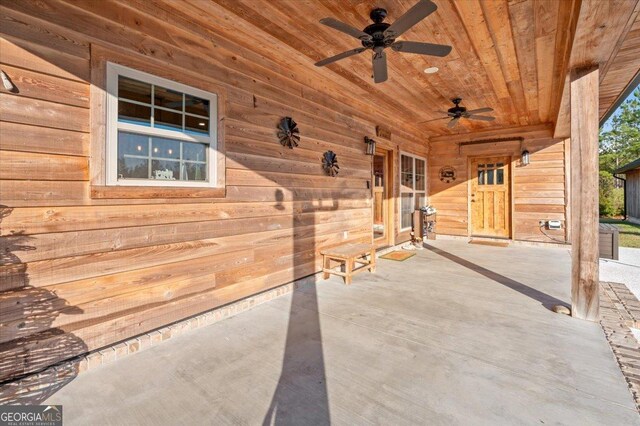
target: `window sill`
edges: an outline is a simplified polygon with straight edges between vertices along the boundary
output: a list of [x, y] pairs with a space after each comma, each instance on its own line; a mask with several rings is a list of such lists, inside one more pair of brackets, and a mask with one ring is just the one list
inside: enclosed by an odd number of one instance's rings
[[225, 188], [183, 187], [122, 186], [91, 186], [91, 198], [96, 199], [155, 199], [178, 198], [223, 198], [227, 195]]

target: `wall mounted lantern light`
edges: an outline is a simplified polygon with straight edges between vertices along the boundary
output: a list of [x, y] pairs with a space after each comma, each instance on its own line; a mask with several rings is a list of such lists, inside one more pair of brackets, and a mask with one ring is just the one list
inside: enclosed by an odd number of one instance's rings
[[530, 164], [530, 155], [529, 151], [525, 149], [525, 150], [522, 151], [521, 158], [521, 164], [524, 166]]
[[366, 145], [366, 154], [371, 156], [375, 155], [376, 146], [376, 142], [372, 139], [366, 136], [365, 135], [364, 140], [364, 141]]

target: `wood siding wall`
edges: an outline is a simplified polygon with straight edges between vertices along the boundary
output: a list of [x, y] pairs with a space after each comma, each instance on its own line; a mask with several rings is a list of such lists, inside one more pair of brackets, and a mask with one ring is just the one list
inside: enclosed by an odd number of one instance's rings
[[[557, 242], [541, 233], [539, 220], [561, 220], [563, 229], [559, 231], [544, 230], [546, 233], [563, 242], [567, 241], [566, 177], [567, 145], [563, 140], [555, 140], [551, 138], [551, 129], [545, 126], [536, 126], [517, 129], [508, 129], [469, 136], [460, 135], [446, 138], [433, 138], [430, 143], [429, 164], [429, 202], [437, 208], [437, 221], [436, 230], [438, 234], [469, 236], [469, 187], [468, 162], [470, 157], [508, 155], [512, 156], [512, 238], [519, 240], [547, 242]], [[439, 178], [439, 170], [444, 166], [453, 166], [457, 172], [457, 179], [451, 183], [442, 182]], [[522, 137], [525, 141], [505, 141], [459, 147], [458, 143], [497, 138], [505, 139]], [[531, 163], [524, 167], [520, 165], [520, 153], [525, 147], [531, 154]]]
[[640, 168], [626, 173], [626, 213], [629, 219], [635, 221], [636, 223], [640, 223]]
[[[364, 135], [375, 136], [375, 126], [382, 123], [393, 128], [393, 147], [427, 157], [427, 144], [411, 132], [402, 132], [405, 124], [350, 106], [349, 102], [331, 94], [329, 83], [296, 72], [280, 73], [288, 64], [274, 63], [232, 42], [217, 43], [181, 31], [164, 21], [134, 9], [87, 1], [90, 12], [58, 1], [44, 2], [3, 2], [1, 14], [0, 64], [19, 91], [0, 94], [1, 283], [0, 288], [0, 380], [24, 374], [89, 350], [93, 350], [318, 271], [320, 267], [319, 250], [338, 243], [371, 241], [371, 201], [367, 181], [371, 179], [371, 157], [364, 156]], [[199, 79], [221, 85], [226, 93], [226, 114], [223, 118], [226, 150], [226, 198], [118, 199], [92, 198], [89, 166], [92, 132], [104, 130], [91, 128], [91, 69], [92, 49], [97, 47], [165, 66], [177, 81], [188, 82]], [[293, 150], [281, 146], [276, 139], [276, 126], [281, 116], [294, 116], [302, 133], [301, 146]], [[341, 171], [337, 178], [326, 177], [321, 167], [321, 153], [330, 149], [337, 153]]]

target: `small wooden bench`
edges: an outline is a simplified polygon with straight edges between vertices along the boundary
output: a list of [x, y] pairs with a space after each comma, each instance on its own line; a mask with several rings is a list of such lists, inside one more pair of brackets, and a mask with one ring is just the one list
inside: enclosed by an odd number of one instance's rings
[[[327, 280], [332, 273], [343, 277], [346, 285], [351, 284], [353, 274], [366, 270], [371, 272], [375, 272], [375, 250], [373, 246], [368, 244], [348, 244], [320, 251], [323, 256], [323, 278]], [[330, 264], [331, 260], [338, 261], [345, 265], [345, 272], [339, 272], [330, 268]], [[356, 263], [365, 265], [357, 269], [353, 269]], [[366, 260], [366, 255], [370, 255], [370, 260]]]

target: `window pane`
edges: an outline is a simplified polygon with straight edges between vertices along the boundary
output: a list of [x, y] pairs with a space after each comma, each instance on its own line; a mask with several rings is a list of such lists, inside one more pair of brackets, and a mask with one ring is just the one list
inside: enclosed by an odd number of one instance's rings
[[384, 187], [384, 156], [379, 155], [375, 155], [373, 161], [374, 187]]
[[135, 104], [120, 100], [118, 103], [118, 119], [120, 122], [124, 122], [148, 126], [150, 126], [151, 108], [146, 106]]
[[197, 114], [205, 117], [209, 117], [209, 101], [204, 99], [199, 98], [191, 95], [185, 94], [185, 111], [193, 114]]
[[148, 159], [125, 157], [118, 157], [118, 179], [148, 179]]
[[178, 180], [180, 176], [180, 161], [156, 160], [152, 160], [152, 178], [162, 180]]
[[416, 193], [415, 196], [415, 207], [414, 207], [416, 210], [421, 208], [422, 207], [426, 206], [426, 197], [424, 193]]
[[154, 127], [166, 129], [171, 130], [182, 130], [182, 116], [183, 115], [163, 110], [155, 109], [154, 114]]
[[497, 167], [499, 168], [504, 167], [504, 164], [502, 163], [497, 163], [496, 166]]
[[421, 191], [426, 190], [425, 167], [425, 161], [423, 160], [415, 159], [416, 175], [416, 184], [415, 189]]
[[484, 178], [485, 180], [485, 171], [480, 169], [478, 171], [478, 185], [484, 185], [485, 183]]
[[183, 142], [183, 159], [185, 160], [202, 162], [206, 161], [206, 153], [207, 145], [203, 144], [195, 143], [191, 143]]
[[207, 171], [206, 164], [196, 163], [183, 163], [182, 180], [195, 181], [207, 181]]
[[118, 132], [118, 179], [147, 179], [149, 174], [148, 169], [149, 164], [148, 161], [148, 137], [124, 132]]
[[124, 132], [118, 132], [118, 157], [134, 155], [135, 156], [141, 156], [148, 157], [149, 139], [147, 136]]
[[488, 169], [487, 172], [487, 184], [489, 185], [493, 185], [494, 183], [494, 169]]
[[408, 228], [412, 226], [412, 214], [413, 210], [412, 199], [413, 198], [411, 193], [402, 193], [401, 196], [401, 228]]
[[402, 154], [401, 163], [401, 169], [402, 173], [412, 173], [413, 171], [413, 158], [403, 155]]
[[182, 111], [183, 103], [183, 93], [164, 88], [160, 86], [154, 86], [154, 104], [157, 106], [168, 108], [180, 111]]
[[119, 75], [118, 80], [118, 97], [132, 100], [149, 104], [151, 104], [151, 85], [149, 84], [125, 77]]
[[152, 138], [152, 157], [160, 158], [173, 159], [180, 159], [180, 142], [175, 140], [160, 138]]
[[503, 184], [504, 184], [504, 170], [502, 169], [497, 169], [496, 172], [496, 183], [500, 185]]
[[413, 183], [414, 176], [413, 175], [413, 158], [403, 155], [401, 157], [401, 185], [408, 187], [412, 189], [414, 188]]
[[188, 132], [209, 135], [209, 120], [207, 119], [185, 115], [185, 130]]

